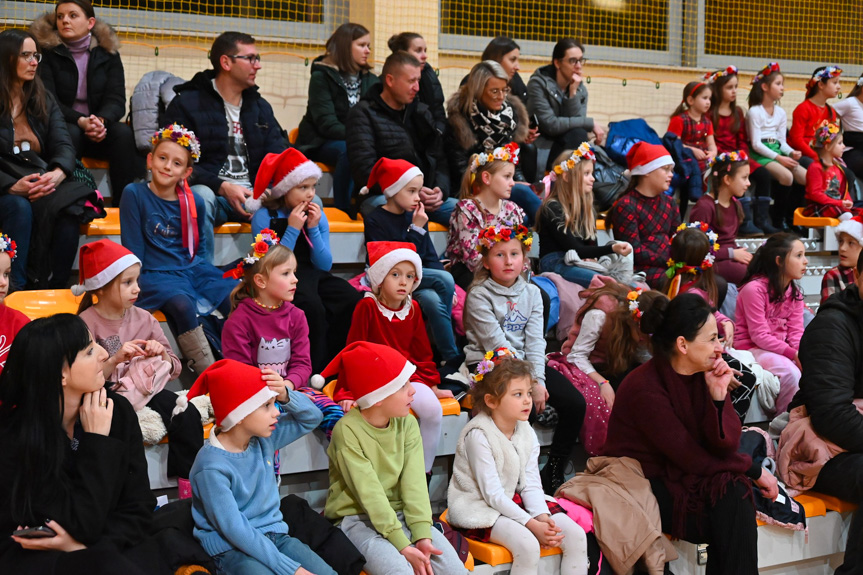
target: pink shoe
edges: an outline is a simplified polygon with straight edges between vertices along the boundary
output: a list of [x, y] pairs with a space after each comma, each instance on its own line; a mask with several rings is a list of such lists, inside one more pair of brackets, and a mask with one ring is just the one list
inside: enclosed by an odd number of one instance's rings
[[192, 490], [191, 485], [189, 479], [182, 478], [178, 478], [178, 495], [179, 499], [187, 499], [192, 497]]

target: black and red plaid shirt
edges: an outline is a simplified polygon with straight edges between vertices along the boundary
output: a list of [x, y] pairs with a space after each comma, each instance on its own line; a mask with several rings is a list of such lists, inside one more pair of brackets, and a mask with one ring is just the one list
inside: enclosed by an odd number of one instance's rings
[[633, 247], [634, 267], [636, 272], [643, 271], [647, 276], [647, 283], [653, 288], [661, 288], [663, 274], [667, 268], [667, 261], [670, 255], [670, 239], [680, 224], [679, 211], [672, 198], [663, 193], [653, 198], [645, 197], [636, 190], [630, 190], [616, 201], [611, 210], [610, 217], [614, 239], [630, 243]]

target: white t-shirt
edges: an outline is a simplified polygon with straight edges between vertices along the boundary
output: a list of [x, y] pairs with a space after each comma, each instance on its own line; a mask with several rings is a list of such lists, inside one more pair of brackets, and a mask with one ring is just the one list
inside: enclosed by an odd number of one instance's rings
[[[219, 178], [252, 189], [248, 167], [249, 161], [242, 125], [240, 121], [241, 101], [239, 106], [234, 106], [223, 99], [228, 127], [228, 155], [224, 164], [221, 168], [219, 174]], [[213, 85], [218, 93], [215, 82], [213, 79]]]
[[853, 132], [863, 132], [863, 103], [856, 97], [847, 97], [832, 105], [841, 119], [843, 130]]

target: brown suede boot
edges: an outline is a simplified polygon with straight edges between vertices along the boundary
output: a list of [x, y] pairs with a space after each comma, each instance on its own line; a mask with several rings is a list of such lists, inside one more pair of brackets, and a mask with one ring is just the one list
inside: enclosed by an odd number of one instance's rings
[[193, 370], [196, 374], [200, 374], [215, 361], [213, 354], [208, 341], [201, 326], [199, 326], [194, 329], [179, 335], [177, 341], [184, 358], [187, 362], [188, 367]]

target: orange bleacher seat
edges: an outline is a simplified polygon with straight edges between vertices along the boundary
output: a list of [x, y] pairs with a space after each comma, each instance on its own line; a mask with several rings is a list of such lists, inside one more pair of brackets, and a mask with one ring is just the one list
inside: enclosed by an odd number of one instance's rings
[[793, 221], [794, 225], [806, 227], [831, 227], [838, 226], [840, 222], [838, 219], [826, 217], [807, 217], [803, 215], [804, 208], [800, 207], [795, 210]]
[[338, 208], [330, 207], [324, 207], [324, 212], [329, 224], [330, 233], [364, 233], [364, 225], [362, 219], [358, 214], [358, 220], [352, 220], [348, 214]]
[[81, 225], [81, 234], [89, 236], [120, 235], [120, 225], [119, 208], [106, 208], [106, 218], [97, 219], [93, 220], [87, 224]]
[[[817, 499], [823, 502], [827, 510], [834, 511], [841, 513], [857, 511], [858, 506], [855, 504], [838, 498], [834, 496], [819, 493], [811, 491], [806, 491], [804, 495], [811, 498]], [[794, 499], [800, 500], [801, 495]]]
[[[444, 398], [440, 399], [439, 398], [444, 416], [451, 415], [459, 415], [461, 411], [461, 407], [458, 402], [453, 398]], [[320, 391], [332, 399], [334, 394], [337, 380], [332, 380]]]
[[214, 228], [214, 232], [217, 234], [251, 234], [252, 229], [250, 223], [246, 222], [241, 223], [239, 222], [228, 222]]
[[[20, 291], [15, 292], [6, 297], [5, 304], [11, 308], [20, 311], [32, 320], [60, 313], [77, 313], [78, 306], [83, 296], [79, 297], [74, 296], [71, 290], [42, 290]], [[161, 311], [156, 311], [153, 315], [160, 322], [167, 321]]]
[[[467, 538], [469, 548], [469, 552], [472, 557], [494, 567], [495, 566], [513, 562], [513, 555], [504, 547], [493, 543], [485, 543]], [[540, 556], [544, 557], [562, 554], [562, 550], [559, 548], [545, 549], [541, 550]], [[447, 514], [448, 510], [444, 510], [440, 517], [441, 521], [446, 522]]]
[[[288, 137], [290, 145], [294, 145], [296, 143], [298, 136], [298, 128], [294, 128], [289, 131]], [[333, 167], [321, 162], [315, 162], [318, 167], [324, 172], [328, 173], [333, 171], [335, 167]]]
[[109, 163], [107, 160], [85, 157], [84, 156], [81, 160], [84, 167], [90, 170], [99, 169], [107, 170], [109, 167]]

